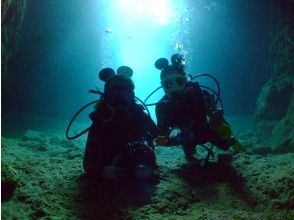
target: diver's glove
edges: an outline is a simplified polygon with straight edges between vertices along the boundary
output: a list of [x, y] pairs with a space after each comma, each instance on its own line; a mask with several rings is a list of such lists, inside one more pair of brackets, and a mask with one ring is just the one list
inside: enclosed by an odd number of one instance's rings
[[184, 132], [180, 129], [178, 128], [176, 128], [171, 131], [169, 137], [160, 135], [156, 137], [155, 142], [157, 145], [162, 146], [171, 146], [185, 144], [191, 142], [195, 139], [195, 135], [191, 132]]
[[177, 128], [175, 128], [170, 132], [169, 136], [160, 136], [160, 135], [156, 137], [155, 142], [158, 145], [162, 146], [177, 145], [181, 144], [180, 141], [181, 141], [181, 137], [180, 137], [182, 132], [181, 129]]
[[180, 145], [189, 143], [194, 141], [195, 140], [195, 136], [193, 132], [191, 131], [192, 129], [193, 123], [194, 125], [193, 119], [189, 119], [191, 120], [188, 120], [182, 124], [181, 128], [175, 127], [170, 133], [169, 137], [169, 141], [170, 145]]
[[179, 145], [189, 143], [195, 140], [195, 136], [193, 132], [191, 130], [194, 123], [192, 119], [191, 119], [186, 122], [182, 124], [181, 128], [177, 127], [173, 128], [170, 132], [169, 136], [160, 136], [160, 135], [156, 137], [155, 142], [158, 145], [162, 146], [175, 145]]
[[191, 142], [195, 139], [195, 135], [190, 131], [187, 130], [185, 131], [181, 129], [177, 128], [175, 128], [170, 132], [169, 139], [169, 144], [172, 145], [178, 145], [185, 144]]

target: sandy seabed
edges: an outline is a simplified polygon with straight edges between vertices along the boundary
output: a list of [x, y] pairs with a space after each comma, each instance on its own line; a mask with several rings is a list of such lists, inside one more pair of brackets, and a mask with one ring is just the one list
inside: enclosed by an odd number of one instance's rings
[[[185, 160], [180, 147], [157, 147], [156, 152], [158, 165], [157, 178], [151, 181], [137, 183], [133, 182], [115, 183], [93, 181], [84, 177], [82, 165], [85, 141], [85, 137], [72, 141], [65, 140], [64, 134], [42, 132], [32, 137], [6, 138], [2, 136], [2, 154], [1, 171], [2, 181], [10, 178], [16, 184], [16, 188], [12, 196], [2, 188], [1, 219], [8, 219], [146, 219], [259, 219], [294, 219], [294, 154], [290, 153], [261, 155], [257, 154], [240, 154], [233, 156], [231, 164], [225, 159], [218, 162], [214, 158], [204, 165], [198, 162], [188, 164]], [[200, 158], [205, 157], [206, 152], [199, 148], [196, 155]]]

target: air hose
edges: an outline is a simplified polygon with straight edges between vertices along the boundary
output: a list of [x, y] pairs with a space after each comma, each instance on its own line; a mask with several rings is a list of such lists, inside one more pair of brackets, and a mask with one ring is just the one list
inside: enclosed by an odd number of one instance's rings
[[[82, 107], [74, 114], [69, 123], [66, 130], [66, 138], [69, 140], [73, 140], [81, 136], [87, 132], [89, 131], [90, 127], [89, 127], [85, 129], [79, 133], [73, 136], [69, 136], [69, 132], [70, 128], [71, 127], [73, 122], [81, 112], [90, 106], [99, 102], [99, 100], [94, 100], [96, 101], [92, 101]], [[137, 97], [134, 98], [141, 103], [149, 116], [151, 118], [149, 110], [143, 101]], [[97, 90], [89, 90], [89, 93], [98, 94], [98, 95], [102, 95], [103, 93]]]
[[[82, 107], [74, 114], [69, 123], [66, 130], [66, 138], [69, 140], [73, 140], [79, 137], [89, 131], [90, 127], [89, 127], [85, 129], [79, 133], [73, 136], [69, 136], [69, 131], [71, 127], [73, 122], [82, 111], [92, 105], [98, 103], [99, 100], [94, 100], [96, 101], [92, 101]], [[222, 101], [220, 97], [220, 86], [216, 78], [213, 76], [209, 74], [200, 74], [191, 78], [191, 80], [195, 80], [193, 79], [201, 77], [206, 76], [212, 78], [215, 82], [217, 86], [217, 91], [214, 90], [206, 86], [199, 86], [206, 89], [216, 95], [215, 106], [219, 101], [221, 106], [223, 109], [223, 105]], [[156, 92], [163, 87], [161, 86], [160, 86], [157, 88], [147, 96], [145, 100], [143, 101], [137, 97], [134, 98], [141, 103], [147, 112], [147, 113], [150, 117], [150, 113], [148, 107], [149, 106], [156, 105], [158, 102], [157, 103], [145, 104], [150, 97]], [[103, 93], [97, 90], [89, 90], [89, 92], [95, 94], [102, 95]]]
[[[200, 85], [200, 87], [208, 90], [213, 93], [217, 97], [215, 101], [215, 104], [216, 106], [219, 101], [222, 109], [223, 107], [223, 103], [220, 97], [220, 86], [218, 80], [213, 76], [209, 74], [200, 74], [193, 77], [191, 77], [191, 81], [192, 81], [197, 78], [205, 76], [209, 77], [213, 79], [217, 87], [217, 91], [214, 90], [209, 87]], [[162, 86], [159, 86], [146, 97], [144, 101], [145, 102], [145, 106], [151, 106], [155, 105], [160, 102], [146, 104], [146, 103], [150, 97], [158, 91], [158, 90], [162, 88]]]
[[71, 126], [73, 122], [80, 113], [89, 106], [90, 106], [98, 102], [100, 100], [96, 100], [94, 101], [93, 101], [87, 104], [81, 108], [74, 114], [69, 123], [66, 130], [66, 137], [68, 140], [72, 140], [77, 138], [84, 134], [88, 131], [89, 131], [90, 127], [87, 128], [83, 130], [83, 131], [76, 135], [70, 137], [69, 135], [69, 131]]

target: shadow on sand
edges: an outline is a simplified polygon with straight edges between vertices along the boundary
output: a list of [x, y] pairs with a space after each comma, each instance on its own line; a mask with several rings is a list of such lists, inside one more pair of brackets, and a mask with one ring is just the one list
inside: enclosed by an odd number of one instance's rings
[[245, 187], [245, 179], [237, 173], [237, 172], [229, 163], [225, 162], [207, 162], [203, 165], [199, 162], [195, 162], [193, 163], [185, 164], [179, 169], [175, 171], [176, 174], [192, 187], [196, 187], [200, 189], [204, 189], [209, 191], [209, 188], [213, 187], [213, 185], [221, 183], [225, 183], [229, 184], [235, 196], [244, 202], [251, 207], [255, 207], [257, 205], [257, 201]]
[[90, 179], [84, 176], [80, 178], [80, 193], [78, 201], [80, 203], [82, 210], [80, 218], [83, 219], [97, 219], [101, 220], [108, 219], [131, 219], [126, 209], [142, 207], [143, 205], [148, 204], [152, 202], [152, 198], [156, 189], [156, 185], [158, 184], [158, 178], [146, 181], [135, 181], [117, 182], [113, 182]]

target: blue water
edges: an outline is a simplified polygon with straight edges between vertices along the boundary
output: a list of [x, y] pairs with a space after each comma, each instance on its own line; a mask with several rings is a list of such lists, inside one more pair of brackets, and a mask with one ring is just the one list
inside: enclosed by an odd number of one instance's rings
[[[26, 123], [30, 121], [35, 126], [43, 121], [35, 119], [40, 117], [67, 120], [82, 106], [88, 102], [97, 99], [97, 95], [89, 94], [88, 90], [97, 87], [103, 90], [103, 83], [99, 81], [97, 75], [100, 69], [106, 67], [111, 67], [115, 69], [122, 65], [129, 65], [134, 71], [133, 79], [136, 85], [136, 95], [144, 100], [147, 95], [160, 85], [159, 78], [159, 71], [154, 68], [154, 63], [157, 58], [164, 57], [169, 58], [174, 53], [179, 52], [185, 54], [187, 61], [187, 71], [193, 75], [201, 73], [208, 73], [213, 75], [219, 80], [221, 87], [221, 94], [227, 115], [245, 115], [254, 113], [255, 102], [261, 87], [269, 77], [268, 56], [268, 39], [270, 23], [268, 16], [269, 4], [265, 1], [224, 0], [206, 1], [199, 0], [165, 1], [97, 1], [63, 0], [57, 1], [45, 0], [41, 1], [29, 0], [26, 16], [24, 20], [19, 49], [13, 62], [13, 73], [16, 77], [13, 86], [13, 92], [4, 96], [2, 107], [4, 126], [13, 120]], [[201, 78], [200, 83], [206, 85], [213, 86], [212, 82]], [[158, 100], [162, 95], [162, 91], [152, 97], [152, 101]], [[83, 119], [87, 118], [88, 112], [84, 112]]]

